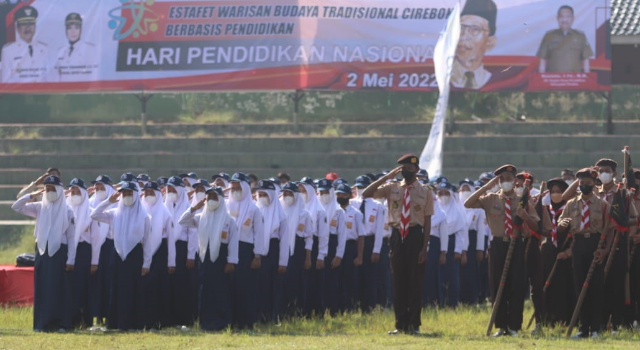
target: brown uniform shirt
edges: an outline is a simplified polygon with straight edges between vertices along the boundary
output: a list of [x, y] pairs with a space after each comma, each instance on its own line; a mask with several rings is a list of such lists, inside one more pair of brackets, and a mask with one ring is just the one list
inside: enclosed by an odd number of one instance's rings
[[[552, 229], [552, 224], [548, 210], [546, 210], [545, 206], [542, 206], [542, 216], [538, 215], [539, 219], [542, 224], [541, 228], [542, 232], [537, 232], [538, 227], [533, 227], [534, 235], [541, 236], [540, 239], [546, 236], [549, 236]], [[533, 209], [537, 215], [537, 211], [535, 209], [537, 201], [530, 197], [529, 208], [533, 208]], [[525, 232], [525, 236], [531, 236], [530, 232]], [[525, 223], [524, 224], [525, 226], [529, 226]], [[538, 200], [542, 200], [539, 197]]]
[[[420, 225], [424, 228], [425, 217], [430, 216], [434, 214], [433, 192], [421, 184], [416, 179], [409, 187], [409, 191], [411, 207], [410, 212], [410, 226]], [[374, 198], [386, 198], [388, 207], [388, 221], [390, 226], [394, 227], [398, 227], [401, 221], [402, 209], [404, 197], [404, 191], [405, 181], [403, 180], [400, 182], [391, 182], [384, 184], [378, 188], [374, 194]]]
[[[606, 201], [610, 205], [611, 205], [613, 201], [614, 195], [618, 191], [618, 187], [617, 186], [613, 186], [609, 191], [606, 191], [603, 186], [598, 188], [600, 198], [601, 198]], [[629, 211], [629, 218], [637, 218], [638, 216], [637, 209], [635, 204], [633, 200], [630, 200]]]
[[565, 36], [561, 29], [556, 29], [547, 32], [544, 37], [537, 52], [537, 56], [547, 61], [546, 72], [582, 72], [583, 68], [582, 62], [590, 57], [594, 54], [583, 31], [572, 29], [571, 28]]
[[590, 203], [589, 206], [589, 221], [590, 223], [588, 228], [581, 230], [583, 203], [583, 197], [581, 193], [580, 195], [568, 201], [565, 208], [558, 221], [560, 221], [566, 218], [570, 218], [569, 233], [576, 235], [592, 234], [599, 233], [606, 234], [611, 224], [608, 216], [609, 210], [609, 204], [604, 200], [594, 195], [589, 198]]
[[[510, 196], [506, 196], [503, 190], [501, 190], [497, 193], [489, 193], [482, 196], [479, 199], [473, 207], [474, 208], [480, 208], [484, 210], [486, 214], [486, 218], [493, 237], [501, 238], [505, 237], [505, 200], [507, 197], [510, 199], [512, 219], [515, 219], [520, 199], [514, 192]], [[538, 221], [540, 220], [532, 205], [528, 205], [526, 209], [528, 214], [533, 220]], [[514, 232], [518, 232], [514, 222]]]

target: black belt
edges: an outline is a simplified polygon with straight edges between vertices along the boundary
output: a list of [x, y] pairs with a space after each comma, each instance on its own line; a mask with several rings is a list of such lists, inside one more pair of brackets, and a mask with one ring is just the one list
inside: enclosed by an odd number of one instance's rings
[[583, 234], [574, 234], [573, 237], [577, 239], [588, 239], [592, 237], [598, 237], [602, 234], [598, 233], [585, 233]]
[[273, 240], [278, 241], [280, 240], [280, 239], [276, 237], [272, 237], [271, 239], [270, 237], [270, 241], [275, 241]]
[[346, 242], [346, 244], [355, 244], [357, 240], [352, 239], [348, 239]]
[[299, 240], [303, 240], [303, 241], [307, 238], [296, 235], [296, 241]]

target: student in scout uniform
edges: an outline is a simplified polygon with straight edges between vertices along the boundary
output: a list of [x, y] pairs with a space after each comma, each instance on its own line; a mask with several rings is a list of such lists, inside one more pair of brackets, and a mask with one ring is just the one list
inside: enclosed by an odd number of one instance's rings
[[300, 193], [305, 203], [305, 209], [310, 213], [312, 222], [313, 244], [310, 255], [305, 260], [305, 269], [307, 289], [304, 310], [307, 316], [314, 314], [322, 318], [324, 314], [324, 277], [325, 273], [324, 264], [324, 258], [328, 252], [329, 230], [329, 224], [326, 213], [316, 194], [316, 190], [313, 183], [313, 179], [309, 177], [305, 177], [300, 180], [299, 187]]
[[171, 287], [168, 269], [169, 246], [168, 242], [173, 226], [173, 217], [163, 202], [159, 186], [154, 182], [146, 182], [143, 186], [143, 193], [142, 202], [150, 217], [151, 223], [151, 228], [148, 240], [152, 255], [152, 261], [149, 274], [144, 278], [145, 294], [145, 324], [147, 329], [158, 329], [172, 325]]
[[18, 9], [14, 14], [13, 18], [17, 34], [16, 41], [4, 45], [1, 52], [1, 63], [2, 83], [30, 83], [45, 82], [47, 78], [49, 63], [49, 53], [47, 45], [35, 39], [36, 31], [36, 21], [38, 17], [38, 12], [33, 6], [25, 6]]
[[[388, 204], [390, 225], [393, 229], [390, 241], [390, 256], [394, 288], [394, 307], [396, 322], [396, 329], [388, 334], [397, 334], [401, 332], [415, 333], [419, 331], [421, 306], [422, 285], [431, 225], [431, 217], [433, 213], [433, 204], [432, 193], [417, 181], [416, 175], [419, 169], [418, 159], [415, 155], [407, 154], [398, 159], [399, 166], [382, 178], [371, 184], [363, 193], [363, 197], [385, 198]], [[394, 178], [401, 172], [404, 180], [400, 182], [391, 182], [384, 184], [388, 180]]]
[[67, 202], [74, 212], [75, 234], [74, 240], [77, 244], [74, 270], [72, 275], [73, 299], [75, 303], [73, 311], [73, 321], [75, 325], [82, 327], [87, 327], [92, 326], [92, 317], [90, 307], [90, 277], [92, 273], [92, 253], [95, 247], [99, 250], [101, 243], [99, 233], [91, 231], [91, 225], [92, 221], [88, 195], [84, 181], [78, 178], [74, 178], [70, 183], [69, 194], [67, 198]]
[[266, 255], [262, 257], [259, 280], [258, 306], [260, 310], [260, 317], [262, 321], [272, 321], [277, 324], [283, 302], [283, 282], [289, 259], [289, 237], [287, 231], [288, 226], [286, 214], [276, 194], [275, 184], [268, 180], [259, 180], [256, 185], [257, 206], [260, 210], [264, 219], [265, 239], [269, 243]]
[[206, 197], [184, 213], [179, 222], [183, 226], [197, 229], [199, 245], [198, 273], [199, 277], [198, 300], [198, 313], [200, 328], [207, 331], [221, 331], [232, 325], [232, 284], [231, 275], [238, 263], [238, 253], [239, 237], [235, 220], [228, 214], [221, 187], [213, 187], [206, 190]]
[[198, 243], [196, 230], [182, 226], [179, 222], [181, 217], [190, 207], [187, 190], [180, 176], [174, 176], [168, 179], [167, 184], [165, 205], [171, 215], [172, 225], [168, 242], [168, 265], [170, 277], [173, 324], [185, 327], [192, 325], [196, 317], [197, 307], [197, 274], [195, 268], [195, 256], [197, 252]]
[[239, 237], [238, 256], [239, 260], [235, 269], [233, 287], [232, 291], [234, 307], [234, 326], [240, 329], [252, 329], [258, 315], [257, 310], [258, 275], [261, 264], [261, 260], [267, 249], [264, 237], [264, 221], [261, 213], [252, 198], [248, 175], [239, 171], [230, 178], [231, 191], [227, 204], [230, 215], [235, 218]]
[[313, 227], [311, 215], [304, 207], [304, 201], [299, 192], [299, 185], [294, 182], [286, 182], [282, 188], [282, 195], [280, 202], [284, 210], [287, 217], [287, 232], [289, 244], [288, 250], [289, 254], [289, 259], [285, 276], [284, 290], [285, 312], [286, 316], [290, 317], [302, 315], [305, 299], [306, 287], [304, 269], [305, 259], [310, 258], [313, 242]]
[[[113, 278], [111, 288], [112, 292], [108, 320], [108, 328], [118, 330], [140, 329], [144, 328], [144, 300], [142, 278], [148, 274], [152, 259], [152, 252], [149, 245], [149, 235], [151, 228], [150, 218], [140, 201], [137, 182], [125, 182], [118, 191], [106, 200], [100, 203], [97, 208], [93, 210], [91, 215], [92, 219], [109, 224], [113, 230], [115, 251], [116, 253]], [[108, 209], [108, 208], [117, 203], [117, 208]]]
[[[581, 194], [568, 201], [558, 223], [558, 234], [564, 234], [569, 233], [573, 236], [573, 240], [570, 252], [576, 295], [580, 293], [593, 258], [598, 262], [588, 287], [586, 298], [580, 311], [580, 321], [579, 332], [571, 337], [575, 338], [598, 337], [598, 332], [602, 331], [602, 321], [604, 290], [604, 264], [613, 240], [612, 226], [608, 215], [610, 205], [595, 194], [595, 181], [598, 175], [594, 169], [584, 168], [576, 173], [579, 183]], [[605, 248], [599, 249], [599, 243], [602, 234], [606, 236]]]
[[566, 201], [562, 200], [562, 193], [568, 188], [568, 184], [561, 178], [555, 178], [547, 181], [550, 197], [550, 204], [543, 209], [550, 218], [552, 223], [550, 235], [546, 237], [541, 247], [541, 254], [543, 270], [543, 280], [547, 281], [551, 270], [557, 261], [556, 269], [544, 296], [544, 313], [542, 321], [544, 325], [566, 324], [570, 323], [576, 300], [575, 288], [573, 284], [573, 279], [570, 241], [566, 243], [570, 236], [565, 232], [559, 232], [558, 227], [560, 217], [566, 207]]
[[452, 185], [448, 182], [441, 182], [436, 189], [438, 202], [446, 217], [446, 223], [441, 228], [440, 234], [441, 252], [446, 254], [446, 261], [444, 265], [440, 265], [440, 272], [439, 303], [440, 307], [448, 306], [453, 307], [457, 307], [459, 302], [460, 290], [460, 269], [461, 265], [466, 265], [466, 251], [468, 244], [468, 225], [466, 215], [462, 206], [458, 201]]
[[[74, 269], [76, 249], [74, 217], [72, 209], [67, 205], [62, 184], [57, 176], [48, 176], [43, 181], [44, 188], [33, 193], [24, 195], [11, 206], [14, 211], [35, 218], [36, 257], [34, 272], [34, 294], [33, 325], [34, 331], [52, 331], [63, 330], [71, 328], [71, 311], [72, 305], [70, 287], [70, 272]], [[30, 202], [34, 196], [43, 194], [42, 202]]]
[[358, 267], [362, 265], [363, 259], [365, 229], [363, 222], [363, 216], [361, 212], [357, 210], [349, 204], [350, 199], [352, 196], [352, 190], [350, 186], [346, 184], [340, 184], [335, 191], [338, 203], [345, 214], [346, 239], [344, 255], [341, 264], [341, 268], [342, 272], [340, 281], [341, 287], [341, 303], [343, 312], [356, 310], [359, 297], [358, 284]]
[[425, 275], [423, 283], [423, 290], [422, 301], [424, 306], [435, 306], [439, 305], [440, 296], [441, 274], [441, 266], [446, 265], [446, 254], [447, 248], [445, 247], [443, 252], [443, 245], [440, 237], [445, 234], [447, 225], [445, 212], [441, 209], [440, 204], [434, 191], [434, 187], [430, 185], [425, 187], [432, 193], [434, 212], [431, 218], [431, 228], [428, 249], [427, 259], [425, 267]]
[[[495, 295], [498, 289], [511, 238], [515, 240], [515, 246], [506, 283], [496, 318], [495, 325], [500, 330], [493, 335], [497, 337], [506, 335], [517, 336], [522, 326], [524, 302], [526, 290], [526, 282], [524, 254], [524, 244], [522, 238], [522, 228], [515, 225], [513, 219], [518, 215], [529, 227], [536, 227], [539, 220], [534, 208], [529, 205], [525, 208], [520, 207], [520, 198], [514, 190], [514, 182], [517, 171], [514, 165], [504, 165], [494, 171], [495, 178], [491, 180], [480, 189], [470, 196], [465, 203], [465, 208], [480, 208], [484, 210], [487, 216], [487, 220], [493, 237], [491, 244], [489, 266], [490, 279], [492, 286], [492, 295]], [[501, 189], [498, 193], [487, 193], [495, 184], [499, 184]]]
[[368, 175], [363, 175], [356, 178], [354, 185], [357, 192], [355, 198], [350, 201], [351, 206], [362, 213], [363, 217], [363, 224], [365, 232], [364, 239], [363, 261], [360, 267], [358, 276], [359, 280], [360, 306], [362, 311], [366, 313], [372, 311], [378, 302], [378, 280], [380, 276], [376, 273], [380, 259], [380, 254], [383, 242], [384, 228], [384, 223], [385, 219], [383, 206], [372, 198], [362, 198], [361, 195], [365, 188], [371, 184], [371, 180]]
[[481, 209], [470, 209], [464, 208], [464, 203], [471, 195], [475, 190], [474, 182], [469, 179], [465, 179], [459, 182], [459, 201], [467, 220], [469, 226], [467, 232], [468, 236], [467, 240], [468, 244], [467, 253], [467, 264], [461, 267], [461, 276], [460, 301], [465, 304], [474, 305], [479, 303], [481, 291], [480, 276], [480, 264], [484, 259], [485, 229], [486, 213]]
[[[630, 283], [631, 305], [631, 311], [629, 315], [629, 323], [632, 323], [637, 328], [640, 321], [640, 235], [638, 232], [638, 225], [634, 228], [630, 228], [629, 238], [630, 237], [629, 243], [631, 244], [630, 251], [630, 259], [632, 259], [630, 266]], [[633, 184], [636, 190], [633, 200], [636, 209], [640, 207], [640, 169], [634, 168], [634, 180]]]
[[[90, 230], [96, 237], [98, 245], [92, 246], [91, 267], [92, 274], [91, 277], [91, 291], [90, 293], [92, 317], [96, 319], [97, 324], [104, 324], [104, 320], [108, 315], [111, 292], [110, 287], [112, 279], [113, 269], [115, 262], [114, 255], [113, 232], [109, 224], [92, 220]], [[93, 185], [88, 192], [93, 194], [89, 200], [90, 211], [93, 210], [102, 202], [108, 199], [115, 191], [112, 185], [112, 181], [110, 177], [106, 175], [101, 175], [91, 182]], [[115, 205], [111, 205], [108, 209], [115, 207]]]
[[329, 223], [329, 234], [328, 251], [325, 257], [325, 290], [324, 294], [325, 306], [332, 316], [337, 315], [340, 309], [340, 287], [341, 265], [344, 254], [347, 236], [344, 211], [340, 208], [331, 180], [327, 179], [320, 179], [318, 183], [317, 192], [318, 197], [327, 215], [327, 219]]

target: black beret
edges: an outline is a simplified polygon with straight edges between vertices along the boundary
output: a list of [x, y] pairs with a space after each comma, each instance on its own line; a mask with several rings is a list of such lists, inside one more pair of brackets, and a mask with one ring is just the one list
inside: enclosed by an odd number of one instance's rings
[[405, 154], [397, 160], [397, 163], [400, 164], [413, 164], [417, 165], [419, 164], [419, 160], [418, 157], [412, 154]]
[[592, 168], [583, 168], [576, 173], [576, 177], [581, 178], [591, 178], [595, 180], [598, 178], [598, 174], [597, 171]]
[[549, 190], [552, 189], [553, 186], [558, 186], [562, 192], [566, 191], [569, 185], [561, 178], [560, 177], [556, 177], [547, 181], [547, 187]]
[[617, 162], [613, 161], [615, 160], [603, 158], [596, 162], [595, 166], [607, 166], [611, 167], [613, 171], [616, 171], [617, 166]]
[[513, 174], [514, 176], [517, 172], [517, 168], [515, 166], [508, 164], [506, 165], [504, 165], [494, 171], [494, 175], [497, 176], [505, 172], [509, 172]]
[[460, 16], [473, 15], [481, 17], [488, 21], [489, 31], [489, 36], [494, 36], [496, 31], [497, 5], [491, 0], [467, 0], [463, 9]]

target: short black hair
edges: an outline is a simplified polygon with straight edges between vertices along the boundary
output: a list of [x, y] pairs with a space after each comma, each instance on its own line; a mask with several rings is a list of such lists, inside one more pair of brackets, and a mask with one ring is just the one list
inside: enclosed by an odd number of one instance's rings
[[282, 172], [280, 173], [278, 173], [277, 176], [278, 179], [283, 179], [287, 180], [284, 182], [289, 182], [291, 179], [290, 175], [288, 173]]
[[567, 5], [562, 5], [558, 10], [557, 14], [558, 16], [560, 15], [560, 11], [564, 9], [570, 10], [573, 16], [574, 14], [574, 10], [571, 6]]
[[60, 176], [61, 174], [61, 173], [58, 168], [54, 167], [51, 167], [46, 170], [46, 173], [50, 173], [54, 171], [58, 173]]

